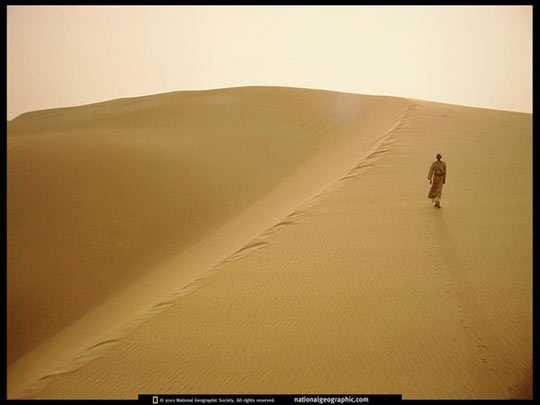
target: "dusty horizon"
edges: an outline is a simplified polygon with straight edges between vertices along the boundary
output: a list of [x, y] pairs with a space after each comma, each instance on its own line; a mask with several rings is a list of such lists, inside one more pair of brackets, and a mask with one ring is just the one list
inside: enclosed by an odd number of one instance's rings
[[532, 6], [408, 6], [402, 7], [332, 6], [7, 6], [7, 120], [13, 119], [24, 112], [88, 104], [115, 99], [186, 90], [200, 90], [250, 86], [279, 86], [317, 89], [360, 94], [405, 97], [461, 105], [532, 113]]

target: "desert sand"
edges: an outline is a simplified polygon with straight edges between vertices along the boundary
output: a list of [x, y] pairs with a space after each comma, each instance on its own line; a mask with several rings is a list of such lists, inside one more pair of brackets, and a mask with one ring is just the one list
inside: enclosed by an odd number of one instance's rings
[[[136, 398], [139, 393], [398, 393], [407, 399], [532, 398], [532, 115], [415, 100], [283, 87], [243, 87], [205, 91], [185, 91], [28, 113], [8, 122], [7, 153], [7, 282], [8, 398], [63, 399]], [[428, 199], [427, 170], [438, 152], [449, 167], [439, 210]]]

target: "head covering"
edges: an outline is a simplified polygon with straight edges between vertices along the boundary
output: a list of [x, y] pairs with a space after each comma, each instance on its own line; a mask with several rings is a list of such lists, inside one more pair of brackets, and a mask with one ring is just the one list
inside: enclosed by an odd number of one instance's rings
[[442, 158], [441, 154], [437, 154], [436, 157], [437, 159], [441, 159]]

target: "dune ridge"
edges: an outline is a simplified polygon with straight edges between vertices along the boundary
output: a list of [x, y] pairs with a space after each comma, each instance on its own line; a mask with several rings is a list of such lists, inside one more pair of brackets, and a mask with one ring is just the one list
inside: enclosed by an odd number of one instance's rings
[[[201, 261], [201, 255], [208, 255], [208, 251], [215, 250], [208, 256], [211, 258], [228, 255], [227, 251], [234, 243], [224, 244], [220, 239], [228, 238], [233, 239], [236, 245], [241, 247], [243, 239], [239, 227], [249, 230], [253, 237], [262, 231], [261, 224], [271, 225], [277, 212], [285, 213], [289, 208], [287, 202], [301, 202], [305, 197], [306, 191], [309, 194], [341, 172], [342, 167], [350, 166], [346, 159], [339, 163], [332, 162], [334, 167], [324, 168], [323, 164], [329, 162], [329, 156], [335, 155], [342, 160], [344, 156], [344, 149], [367, 145], [373, 142], [367, 130], [374, 129], [364, 122], [356, 123], [354, 129], [347, 128], [347, 117], [341, 114], [340, 121], [330, 125], [343, 127], [342, 139], [330, 137], [330, 146], [335, 149], [333, 153], [326, 148], [316, 151], [316, 155], [294, 175], [287, 179], [289, 182], [252, 206], [239, 219], [234, 219], [216, 234], [215, 240], [208, 238], [199, 246], [185, 248], [181, 255], [170, 263], [154, 267], [153, 272], [159, 269], [159, 277], [154, 274], [131, 283], [134, 288], [121, 287], [125, 290], [100, 305], [72, 323], [53, 331], [56, 335], [52, 342], [44, 341], [20, 359], [15, 367], [10, 367], [11, 380], [25, 381], [29, 378], [39, 379], [32, 365], [38, 364], [42, 366], [55, 359], [53, 368], [60, 368], [52, 374], [62, 373], [80, 366], [81, 362], [93, 358], [99, 351], [86, 349], [86, 354], [76, 354], [85, 346], [93, 346], [96, 341], [115, 341], [128, 330], [157, 311], [165, 309], [171, 298], [189, 292], [197, 283], [197, 275], [205, 272], [213, 263], [209, 261]], [[103, 113], [110, 102], [58, 111], [47, 111], [27, 114], [26, 118], [36, 118], [38, 123], [31, 122], [26, 126], [22, 116], [13, 126], [10, 146], [14, 149], [20, 137], [33, 136], [36, 132], [43, 137], [52, 137], [56, 135], [53, 131], [77, 130], [77, 112], [81, 117], [85, 125], [88, 121], [87, 115]], [[345, 98], [338, 99], [330, 107], [344, 107], [344, 113], [351, 115], [346, 109], [362, 107], [382, 109], [378, 104], [386, 105], [390, 112], [382, 111], [382, 114], [397, 118], [398, 109], [402, 109], [406, 102], [396, 99], [344, 95]], [[176, 97], [192, 96], [204, 99], [204, 95], [223, 97], [232, 90], [228, 89], [223, 91], [193, 92], [159, 95], [169, 103]], [[197, 269], [181, 277], [171, 278], [171, 266], [193, 266]], [[119, 104], [134, 109], [137, 105], [137, 100], [112, 101], [113, 108]], [[306, 90], [262, 89], [263, 92], [273, 91], [276, 95], [285, 91], [288, 96]], [[100, 335], [98, 338], [95, 331], [91, 331], [88, 337], [81, 336], [81, 331], [90, 332], [86, 325], [102, 325], [98, 330]], [[324, 100], [325, 97], [336, 98], [336, 95], [326, 92], [309, 92]], [[42, 124], [43, 119], [57, 118], [62, 111], [67, 119]], [[139, 296], [138, 311], [133, 314], [132, 296]], [[371, 120], [375, 127], [383, 129], [387, 123]], [[154, 97], [144, 97], [142, 102], [150, 103]], [[305, 177], [308, 170], [314, 171], [311, 179]], [[118, 308], [116, 316], [111, 316], [111, 308]], [[349, 153], [348, 160], [354, 159], [357, 152]], [[150, 287], [157, 295], [148, 293], [142, 297]], [[332, 111], [331, 120], [340, 115]], [[268, 210], [267, 214], [261, 215], [260, 209]], [[363, 129], [365, 139], [358, 135]], [[171, 293], [171, 281], [176, 286]], [[30, 377], [26, 377], [30, 370], [34, 370]], [[366, 118], [366, 113], [362, 113], [359, 118]], [[252, 92], [262, 91], [253, 87]], [[62, 297], [61, 303], [66, 302], [66, 297]], [[104, 336], [100, 336], [103, 330], [107, 332]], [[264, 103], [262, 110], [269, 108]], [[12, 170], [18, 168], [15, 162]], [[12, 286], [11, 291], [16, 290], [16, 286]], [[76, 346], [71, 347], [73, 342], [77, 342]], [[83, 111], [90, 108], [90, 113]], [[236, 234], [231, 238], [231, 231]], [[306, 125], [308, 131], [313, 129]], [[52, 307], [51, 312], [58, 311]], [[17, 305], [11, 304], [12, 309]], [[10, 342], [16, 341], [11, 337]], [[255, 108], [261, 110], [257, 104]], [[11, 331], [17, 329], [12, 326]], [[36, 331], [31, 332], [36, 335]]]
[[339, 182], [359, 175], [362, 169], [371, 166], [373, 161], [380, 158], [380, 154], [384, 153], [392, 142], [390, 139], [393, 131], [397, 128], [406, 115], [409, 108], [407, 109], [393, 126], [375, 141], [373, 145], [365, 154], [356, 165], [349, 170], [344, 176], [337, 178], [293, 209], [281, 220], [260, 233], [255, 238], [233, 253], [212, 266], [190, 282], [182, 286], [179, 291], [171, 293], [162, 300], [144, 309], [142, 315], [127, 322], [123, 318], [124, 324], [119, 330], [108, 331], [108, 336], [116, 336], [116, 338], [103, 338], [97, 343], [83, 349], [71, 359], [62, 364], [55, 370], [45, 374], [16, 394], [18, 396], [25, 397], [30, 396], [43, 387], [42, 383], [50, 378], [74, 372], [85, 364], [102, 356], [105, 350], [110, 350], [112, 346], [121, 343], [123, 337], [139, 325], [155, 316], [173, 305], [177, 299], [189, 293], [202, 286], [204, 281], [222, 268], [225, 264], [239, 260], [256, 250], [269, 245], [269, 238], [282, 227], [294, 225], [297, 217], [320, 198], [337, 186]]
[[[219, 225], [181, 253], [151, 267], [153, 272], [125, 286], [121, 293], [20, 357], [8, 370], [8, 395], [12, 397], [53, 398], [135, 398], [137, 392], [400, 392], [407, 398], [526, 398], [531, 396], [531, 246], [531, 204], [530, 175], [531, 115], [456, 106], [412, 100], [333, 94], [326, 107], [338, 118], [325, 126], [327, 137], [321, 149], [285, 175], [279, 185]], [[434, 151], [453, 156], [442, 212], [429, 207], [424, 178]], [[264, 111], [277, 111], [271, 97], [295, 93], [300, 105], [332, 93], [280, 88], [231, 89], [211, 101], [229, 107], [238, 91], [258, 93]], [[501, 180], [509, 170], [518, 177], [511, 184]], [[476, 189], [471, 188], [455, 179], [473, 178]], [[474, 159], [481, 149], [490, 157], [489, 162]], [[174, 275], [182, 266], [193, 268], [189, 275]], [[492, 204], [480, 208], [476, 200], [487, 200]], [[91, 328], [99, 330], [88, 338], [83, 335]], [[142, 310], [133, 315], [134, 301]], [[483, 178], [487, 167], [493, 176]]]

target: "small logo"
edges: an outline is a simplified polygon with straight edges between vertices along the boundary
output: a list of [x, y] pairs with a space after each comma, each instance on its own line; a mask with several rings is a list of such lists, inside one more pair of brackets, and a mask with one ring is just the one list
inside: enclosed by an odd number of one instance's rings
[[152, 404], [158, 404], [158, 396], [153, 396], [152, 399]]

